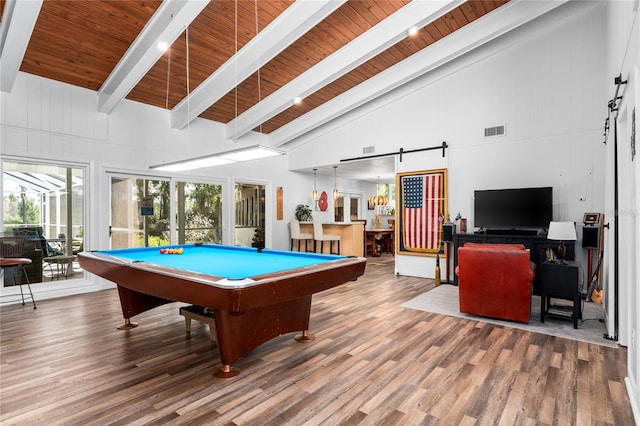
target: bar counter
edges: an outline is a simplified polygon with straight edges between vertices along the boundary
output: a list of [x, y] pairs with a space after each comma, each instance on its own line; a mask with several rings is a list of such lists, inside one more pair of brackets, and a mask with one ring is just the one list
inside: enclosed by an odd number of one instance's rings
[[[364, 224], [361, 222], [327, 222], [323, 224], [323, 232], [326, 234], [333, 234], [341, 236], [340, 247], [340, 255], [364, 257]], [[300, 222], [301, 232], [307, 232], [313, 234], [313, 222]], [[324, 244], [324, 253], [329, 254], [330, 244]], [[317, 244], [317, 250], [320, 250], [320, 244]]]

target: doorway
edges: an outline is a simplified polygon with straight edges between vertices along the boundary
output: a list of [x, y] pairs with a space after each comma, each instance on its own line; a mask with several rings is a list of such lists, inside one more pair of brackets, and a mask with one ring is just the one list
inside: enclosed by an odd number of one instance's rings
[[[31, 259], [32, 263], [26, 268], [30, 283], [48, 282], [61, 278], [66, 279], [82, 275], [75, 255], [84, 248], [85, 167], [76, 165], [54, 164], [43, 162], [28, 162], [4, 160], [2, 164], [3, 183], [2, 187], [3, 201], [2, 218], [4, 235], [24, 237], [24, 246], [22, 256]], [[6, 275], [4, 279], [4, 286], [12, 286], [14, 281]], [[17, 277], [18, 281], [22, 281], [22, 277]]]
[[362, 202], [362, 194], [344, 193], [340, 193], [334, 201], [334, 222], [350, 222], [362, 218], [361, 208]]
[[264, 247], [266, 227], [265, 213], [266, 195], [265, 186], [260, 184], [242, 183], [236, 183], [234, 188], [235, 198], [235, 236], [234, 234], [235, 245], [250, 247]]

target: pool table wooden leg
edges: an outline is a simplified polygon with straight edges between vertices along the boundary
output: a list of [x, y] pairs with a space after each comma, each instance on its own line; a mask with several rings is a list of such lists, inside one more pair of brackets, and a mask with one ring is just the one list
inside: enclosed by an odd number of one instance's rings
[[315, 336], [311, 334], [308, 333], [308, 330], [303, 330], [301, 335], [295, 337], [295, 340], [299, 342], [309, 342], [314, 340], [315, 338]]
[[214, 377], [221, 380], [230, 379], [237, 376], [240, 372], [241, 371], [235, 368], [234, 368], [227, 364], [225, 364], [219, 370], [214, 373]]
[[123, 329], [133, 328], [128, 325], [131, 317], [147, 311], [158, 306], [168, 303], [172, 303], [173, 301], [142, 293], [127, 288], [120, 285], [117, 286], [123, 315], [125, 319], [125, 325]]
[[122, 330], [126, 330], [134, 328], [138, 326], [138, 324], [130, 321], [130, 318], [125, 318], [125, 321], [123, 325], [117, 327], [117, 329]]

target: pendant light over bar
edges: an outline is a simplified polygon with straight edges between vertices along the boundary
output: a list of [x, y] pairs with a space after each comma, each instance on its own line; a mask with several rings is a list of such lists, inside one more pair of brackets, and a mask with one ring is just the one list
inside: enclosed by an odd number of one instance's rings
[[337, 180], [336, 175], [337, 167], [339, 167], [335, 165], [333, 166], [334, 170], [334, 187], [332, 191], [332, 195], [334, 200], [338, 198], [339, 194], [339, 192], [337, 188]]
[[314, 201], [318, 201], [318, 197], [317, 184], [316, 186], [317, 180], [316, 178], [317, 174], [317, 168], [315, 168], [313, 169], [314, 173], [314, 188], [312, 192], [312, 197]]
[[243, 148], [179, 161], [150, 166], [150, 169], [174, 172], [178, 172], [207, 167], [211, 167], [226, 164], [267, 158], [287, 154], [284, 151], [261, 145], [256, 145]]

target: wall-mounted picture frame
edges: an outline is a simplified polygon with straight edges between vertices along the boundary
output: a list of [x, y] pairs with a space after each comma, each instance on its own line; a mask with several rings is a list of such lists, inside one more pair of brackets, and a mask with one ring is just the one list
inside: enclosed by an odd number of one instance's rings
[[585, 213], [583, 219], [583, 223], [586, 225], [592, 225], [596, 224], [600, 222], [600, 213]]
[[277, 187], [276, 194], [276, 219], [279, 220], [283, 220], [284, 213], [283, 210], [283, 188], [281, 187]]
[[395, 214], [395, 207], [390, 205], [385, 205], [387, 206], [378, 206], [377, 210], [380, 215], [390, 216]]

